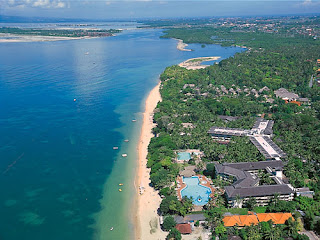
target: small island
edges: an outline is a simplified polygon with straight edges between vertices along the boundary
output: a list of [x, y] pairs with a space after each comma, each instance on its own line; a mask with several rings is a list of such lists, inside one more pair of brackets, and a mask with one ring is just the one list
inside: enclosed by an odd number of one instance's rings
[[206, 68], [207, 67], [211, 65], [201, 65], [202, 62], [209, 61], [214, 61], [220, 59], [220, 57], [216, 56], [212, 57], [204, 57], [192, 58], [185, 61], [179, 64], [180, 67], [183, 67], [189, 70], [193, 70]]

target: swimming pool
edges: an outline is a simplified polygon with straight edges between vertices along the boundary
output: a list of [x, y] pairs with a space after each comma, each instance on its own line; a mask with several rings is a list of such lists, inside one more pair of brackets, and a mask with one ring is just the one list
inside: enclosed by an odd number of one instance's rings
[[181, 195], [182, 197], [186, 196], [190, 198], [191, 197], [192, 197], [194, 206], [195, 205], [202, 206], [208, 203], [210, 195], [212, 192], [210, 188], [203, 186], [199, 184], [199, 178], [196, 176], [192, 176], [194, 177], [183, 178], [183, 181], [187, 186], [181, 190]]
[[187, 161], [191, 159], [191, 154], [187, 152], [179, 152], [178, 155], [178, 160], [182, 160]]

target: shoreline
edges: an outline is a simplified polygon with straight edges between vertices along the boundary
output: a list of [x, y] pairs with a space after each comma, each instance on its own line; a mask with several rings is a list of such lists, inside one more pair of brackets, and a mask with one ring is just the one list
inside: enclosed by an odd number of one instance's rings
[[[157, 211], [161, 201], [161, 199], [158, 193], [154, 188], [150, 186], [150, 169], [147, 168], [147, 162], [148, 146], [153, 135], [151, 131], [154, 126], [153, 119], [153, 112], [156, 107], [158, 102], [161, 101], [160, 88], [160, 80], [156, 87], [153, 88], [149, 94], [145, 102], [145, 110], [143, 114], [143, 120], [138, 147], [138, 162], [136, 180], [136, 187], [137, 191], [136, 196], [136, 210], [134, 218], [135, 232], [135, 240], [165, 239], [166, 233], [160, 229], [159, 218]], [[155, 226], [153, 233], [151, 233], [151, 224]]]
[[178, 50], [183, 51], [191, 51], [193, 50], [189, 49], [184, 48], [188, 46], [188, 44], [184, 43], [183, 40], [179, 39], [174, 39], [177, 40], [178, 40], [177, 47]]
[[58, 41], [75, 40], [88, 39], [99, 38], [97, 37], [86, 36], [82, 37], [67, 37], [47, 36], [27, 35], [9, 34], [5, 33], [5, 34], [0, 33], [0, 43], [8, 43], [27, 42], [47, 42]]
[[212, 65], [201, 65], [201, 63], [208, 61], [215, 61], [220, 59], [222, 57], [218, 56], [213, 56], [211, 57], [204, 57], [192, 58], [178, 64], [178, 66], [185, 68], [189, 70], [192, 70], [203, 69], [210, 66]]

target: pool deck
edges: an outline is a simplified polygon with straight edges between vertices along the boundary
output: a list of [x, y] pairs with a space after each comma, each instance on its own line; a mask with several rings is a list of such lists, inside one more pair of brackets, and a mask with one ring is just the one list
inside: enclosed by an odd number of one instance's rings
[[[194, 175], [197, 176], [199, 179], [199, 185], [201, 185], [210, 188], [212, 193], [210, 194], [210, 198], [213, 198], [214, 196], [215, 188], [212, 187], [212, 181], [205, 176], [201, 175]], [[187, 184], [183, 183], [183, 178], [182, 176], [178, 176], [177, 179], [177, 194], [178, 198], [180, 201], [182, 200], [181, 191], [183, 189], [187, 186], [185, 185]], [[204, 184], [200, 182], [205, 181], [207, 182]]]

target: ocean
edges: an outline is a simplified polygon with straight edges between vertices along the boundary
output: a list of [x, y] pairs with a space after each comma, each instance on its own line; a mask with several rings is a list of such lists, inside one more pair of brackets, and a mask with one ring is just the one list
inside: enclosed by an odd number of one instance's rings
[[[187, 59], [202, 56], [220, 56], [224, 59], [244, 50], [234, 47], [222, 47], [218, 45], [207, 45], [203, 49], [200, 44], [190, 44], [191, 52], [180, 51], [176, 49], [177, 40], [159, 38], [163, 33], [158, 29], [129, 29], [114, 37], [50, 42], [12, 43], [0, 43], [0, 199], [0, 240], [44, 240], [133, 239], [134, 230], [132, 220], [133, 204], [135, 191], [134, 175], [136, 170], [137, 152], [137, 144], [141, 127], [144, 102], [149, 92], [157, 83], [160, 75], [166, 67], [179, 63]], [[118, 191], [119, 183], [123, 183], [122, 192]], [[123, 153], [129, 154], [127, 158], [121, 157]], [[119, 149], [113, 150], [116, 145]]]

